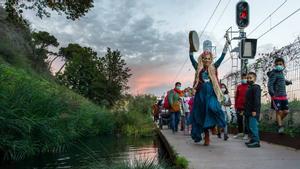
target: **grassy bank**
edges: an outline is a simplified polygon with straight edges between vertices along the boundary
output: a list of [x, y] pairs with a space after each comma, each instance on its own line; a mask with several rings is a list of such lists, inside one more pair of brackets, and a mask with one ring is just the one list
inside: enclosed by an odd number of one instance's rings
[[17, 160], [49, 151], [54, 152], [63, 151], [74, 141], [83, 137], [90, 136], [112, 134], [122, 134], [132, 136], [145, 136], [152, 135], [153, 126], [149, 111], [154, 97], [148, 96], [140, 96], [136, 97], [128, 96], [121, 101], [119, 107], [116, 105], [114, 109], [108, 109], [100, 105], [96, 105], [87, 99], [63, 86], [57, 84], [50, 72], [44, 63], [37, 62], [30, 28], [26, 25], [19, 25], [7, 21], [5, 10], [0, 7], [0, 80], [0, 131], [1, 135], [0, 140], [0, 165], [2, 160]]
[[[128, 108], [123, 110], [109, 110], [94, 104], [88, 100], [64, 87], [48, 81], [40, 77], [29, 74], [21, 69], [14, 68], [3, 63], [0, 67], [0, 128], [1, 132], [0, 147], [2, 158], [9, 160], [18, 160], [29, 156], [48, 151], [62, 151], [69, 143], [78, 138], [91, 135], [117, 134], [122, 134], [138, 136], [146, 136], [152, 134], [153, 126], [149, 111], [145, 112], [140, 111], [140, 106], [150, 107], [151, 100], [148, 100], [148, 96], [131, 97], [126, 100]], [[141, 99], [145, 104], [141, 104]]]
[[42, 78], [32, 76], [21, 70], [2, 64], [0, 67], [0, 120], [0, 128], [1, 132], [0, 147], [4, 159], [11, 160], [16, 160], [21, 159], [27, 156], [48, 151], [60, 151], [66, 143], [82, 136], [111, 133], [114, 131], [115, 123], [113, 115], [103, 108], [97, 106], [80, 96], [63, 87], [53, 84]]

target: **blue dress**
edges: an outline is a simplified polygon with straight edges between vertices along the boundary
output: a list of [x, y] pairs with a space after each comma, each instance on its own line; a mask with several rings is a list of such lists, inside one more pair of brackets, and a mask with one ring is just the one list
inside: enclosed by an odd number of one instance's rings
[[[201, 141], [202, 139], [201, 135], [204, 131], [206, 129], [212, 128], [216, 126], [223, 128], [226, 126], [225, 115], [214, 91], [213, 86], [210, 80], [209, 79], [208, 72], [204, 70], [200, 76], [202, 78], [203, 82], [200, 87], [197, 91], [195, 95], [193, 108], [191, 116], [191, 121], [192, 125], [191, 136], [194, 141], [197, 142]], [[221, 57], [214, 64], [215, 67], [218, 68], [223, 60], [225, 56], [225, 53], [222, 53]], [[197, 65], [198, 65], [194, 58], [192, 53], [190, 53], [190, 58], [194, 68], [197, 70]]]

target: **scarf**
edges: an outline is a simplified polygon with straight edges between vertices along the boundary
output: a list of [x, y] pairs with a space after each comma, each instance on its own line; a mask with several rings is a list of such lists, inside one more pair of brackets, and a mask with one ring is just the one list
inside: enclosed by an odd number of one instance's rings
[[183, 91], [179, 90], [175, 88], [174, 87], [174, 91], [179, 94], [180, 97], [184, 96], [183, 95]]
[[[216, 95], [219, 102], [221, 102], [223, 99], [223, 94], [220, 88], [219, 82], [217, 76], [217, 71], [214, 65], [212, 63], [207, 69], [209, 77], [212, 83], [213, 87], [213, 89]], [[212, 53], [208, 52], [204, 52], [199, 56], [198, 60], [198, 64], [197, 69], [195, 76], [194, 83], [193, 87], [196, 91], [199, 84], [203, 83], [201, 79], [201, 81], [199, 80], [203, 77], [200, 77], [202, 72], [203, 72], [205, 68], [204, 67], [202, 60], [202, 56], [209, 54], [212, 58], [213, 57]]]

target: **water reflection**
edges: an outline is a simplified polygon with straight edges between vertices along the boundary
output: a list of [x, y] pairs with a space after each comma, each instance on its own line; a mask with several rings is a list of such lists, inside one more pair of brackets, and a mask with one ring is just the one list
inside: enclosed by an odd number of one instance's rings
[[16, 163], [9, 166], [5, 166], [5, 168], [10, 169], [22, 169], [26, 168], [35, 169], [57, 169], [80, 168], [91, 168], [100, 167], [101, 165], [110, 166], [117, 163], [121, 163], [125, 161], [132, 163], [136, 161], [154, 161], [155, 164], [162, 162], [162, 159], [166, 157], [162, 146], [156, 137], [154, 138], [128, 138], [106, 137], [95, 137], [93, 138], [89, 138], [79, 141], [68, 149], [68, 151], [66, 152], [55, 154], [49, 153], [33, 158], [24, 160]]

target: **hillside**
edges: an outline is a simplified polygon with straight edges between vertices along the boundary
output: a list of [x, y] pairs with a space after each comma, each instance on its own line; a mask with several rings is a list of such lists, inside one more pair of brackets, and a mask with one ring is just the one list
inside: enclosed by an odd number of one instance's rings
[[48, 72], [47, 68], [42, 71], [37, 71], [33, 65], [34, 55], [30, 29], [25, 26], [10, 23], [5, 19], [6, 15], [4, 10], [0, 7], [0, 104], [0, 164], [6, 161], [13, 161], [22, 159], [45, 152], [56, 152], [63, 151], [69, 146], [75, 143], [74, 141], [83, 137], [108, 134], [145, 135], [151, 135], [153, 127], [151, 119], [149, 115], [151, 110], [150, 107], [154, 98], [146, 96], [141, 96], [137, 97], [127, 96], [128, 108], [123, 108], [122, 101], [111, 110], [95, 104], [87, 99], [64, 86], [58, 84], [53, 76]]

